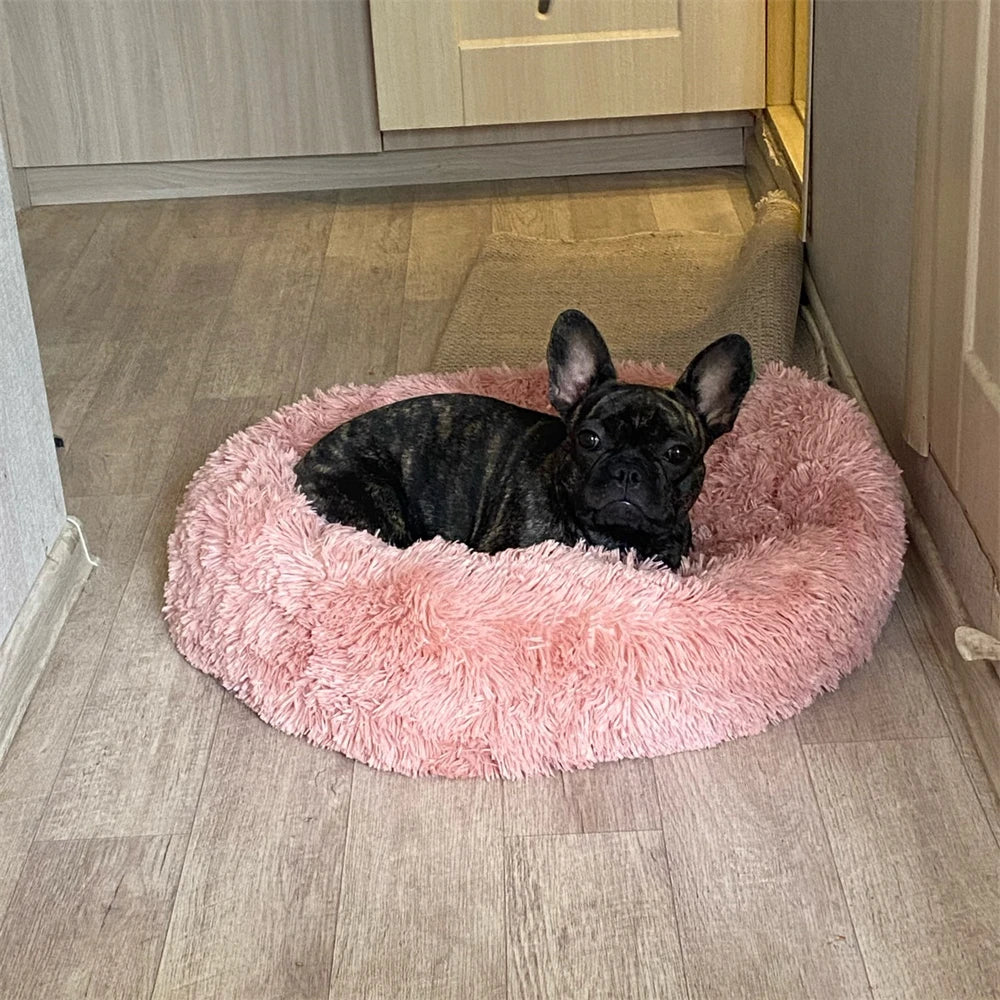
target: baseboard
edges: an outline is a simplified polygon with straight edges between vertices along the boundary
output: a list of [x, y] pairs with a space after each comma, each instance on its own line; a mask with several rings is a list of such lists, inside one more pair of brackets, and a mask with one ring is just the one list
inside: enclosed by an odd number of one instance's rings
[[753, 128], [755, 114], [750, 111], [723, 111], [651, 116], [528, 123], [385, 131], [381, 134], [383, 150], [472, 146], [489, 144], [587, 138], [602, 136], [617, 137], [638, 134], [659, 134], [686, 131], [733, 128]]
[[995, 797], [1000, 802], [1000, 679], [995, 662], [981, 660], [967, 661], [962, 658], [954, 643], [955, 628], [968, 622], [968, 616], [930, 534], [918, 513], [908, 504], [907, 517], [911, 544], [905, 574], [913, 591], [917, 607], [934, 647], [952, 695], [961, 713], [969, 740], [983, 766]]
[[744, 161], [742, 126], [689, 131], [507, 143], [451, 148], [386, 150], [378, 153], [329, 156], [73, 166], [31, 167], [26, 169], [31, 205], [287, 192], [506, 179], [743, 165]]
[[[933, 538], [904, 484], [903, 492], [910, 545], [905, 575], [913, 590], [919, 612], [933, 643], [953, 699], [961, 711], [970, 741], [983, 765], [995, 795], [1000, 799], [1000, 665], [989, 661], [964, 661], [954, 645], [954, 631], [958, 626], [970, 624], [970, 616], [949, 573]], [[820, 298], [814, 279], [806, 266], [804, 277], [806, 302], [822, 339], [834, 384], [853, 397], [874, 424], [875, 419]]]
[[68, 520], [52, 547], [20, 611], [0, 648], [0, 760], [4, 756], [15, 734], [65, 621], [95, 563], [89, 553], [79, 522]]
[[823, 305], [815, 282], [807, 263], [803, 273], [804, 299], [804, 308], [808, 313], [823, 345], [833, 383], [844, 392], [854, 397], [873, 423], [876, 423], [872, 412], [868, 405], [863, 392]]

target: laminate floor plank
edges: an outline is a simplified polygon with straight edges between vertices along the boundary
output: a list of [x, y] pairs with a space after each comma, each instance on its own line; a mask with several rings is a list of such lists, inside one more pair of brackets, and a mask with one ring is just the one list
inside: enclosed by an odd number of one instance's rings
[[[79, 429], [88, 410], [100, 392], [101, 384], [107, 373], [115, 368], [120, 346], [111, 336], [96, 341], [83, 352], [79, 345], [61, 343], [39, 348], [49, 406], [49, 412], [54, 434], [63, 438], [65, 447], [75, 448]], [[60, 452], [60, 464], [65, 462], [65, 452]]]
[[[482, 185], [458, 185], [456, 191], [445, 189], [420, 194], [413, 202], [396, 370], [401, 374], [430, 370], [434, 352], [462, 286], [486, 236], [490, 233], [492, 216], [490, 188]], [[372, 295], [381, 294], [373, 288]]]
[[[32, 244], [25, 262], [42, 365], [54, 428], [70, 445], [75, 439], [77, 430], [93, 400], [98, 397], [107, 374], [116, 370], [123, 336], [127, 344], [135, 344], [134, 321], [150, 304], [150, 284], [162, 264], [163, 255], [172, 235], [169, 225], [163, 225], [164, 206], [137, 202], [129, 205], [96, 206], [95, 225], [78, 254], [57, 255], [54, 267], [43, 253], [41, 241]], [[49, 242], [59, 242], [59, 209], [46, 208], [42, 229], [49, 234]], [[70, 206], [67, 219], [68, 242], [73, 245], [77, 206]], [[25, 231], [32, 233], [34, 209], [20, 214]]]
[[353, 764], [343, 758], [271, 729], [237, 701], [227, 698], [218, 724], [152, 1000], [245, 1000], [327, 1000]]
[[857, 1000], [870, 995], [865, 968], [794, 728], [787, 723], [756, 737], [725, 744], [708, 751], [680, 754], [654, 760], [666, 845], [671, 868], [687, 982], [692, 1000], [758, 1000], [762, 997], [804, 1000]]
[[660, 812], [654, 771], [650, 760], [626, 760], [600, 765], [592, 769], [509, 782], [504, 785], [504, 822], [506, 835], [594, 833], [656, 830], [660, 828]]
[[[150, 282], [158, 267], [167, 242], [176, 234], [171, 222], [169, 203], [157, 201], [108, 204], [92, 234], [75, 263], [62, 280], [51, 286], [51, 293], [41, 301], [35, 319], [40, 345], [58, 342], [90, 345], [109, 331], [128, 330], [130, 318], [148, 297]], [[32, 268], [28, 261], [28, 286], [44, 282], [41, 270]]]
[[506, 997], [503, 821], [500, 783], [411, 778], [376, 772], [360, 764], [355, 767], [329, 1000], [469, 1000], [499, 1000]]
[[267, 413], [275, 404], [275, 397], [195, 402], [183, 427], [116, 614], [113, 626], [54, 784], [41, 825], [42, 836], [50, 838], [147, 835], [161, 833], [187, 833], [193, 816], [223, 694], [215, 681], [189, 667], [174, 648], [162, 617], [163, 585], [166, 575], [166, 544], [185, 485], [207, 454], [230, 434]]
[[[937, 650], [916, 601], [916, 597], [908, 579], [909, 569], [906, 569], [896, 602], [896, 606], [904, 622], [913, 645], [921, 661], [926, 676], [946, 720], [950, 734], [996, 839], [1000, 844], [1000, 791], [994, 785], [974, 742], [969, 726], [949, 677], [939, 660]], [[961, 669], [967, 668], [964, 662]]]
[[4, 913], [39, 823], [106, 644], [156, 498], [96, 498], [67, 498], [67, 505], [87, 526], [88, 545], [101, 558], [69, 615], [8, 752], [0, 762], [0, 917]]
[[186, 837], [155, 837], [35, 842], [0, 930], [0, 995], [6, 1000], [134, 1000], [150, 996], [183, 858]]
[[950, 738], [806, 746], [805, 751], [875, 997], [886, 1000], [989, 1000], [1000, 996], [1000, 853]]
[[114, 340], [114, 350], [78, 425], [70, 431], [61, 466], [67, 490], [89, 495], [103, 493], [145, 495], [159, 490], [193, 393], [194, 384], [203, 370], [216, 323], [235, 293], [234, 283], [245, 243], [241, 237], [195, 238], [181, 236], [169, 240], [148, 288], [149, 296], [132, 317], [129, 332]]
[[365, 383], [378, 381], [395, 374], [400, 340], [412, 218], [412, 197], [407, 190], [384, 192], [342, 192], [334, 214], [312, 311], [294, 384], [296, 396], [339, 383]]
[[336, 200], [335, 191], [202, 197], [164, 201], [165, 223], [174, 235], [196, 238], [212, 238], [241, 236], [245, 238], [259, 238], [275, 228], [284, 227], [290, 218], [298, 215], [311, 204], [321, 213], [327, 213]]
[[609, 997], [637, 1000], [681, 1000], [687, 996], [667, 858], [661, 830], [633, 832], [510, 838], [507, 845], [508, 997], [512, 1000], [604, 1000]]
[[569, 240], [573, 238], [573, 218], [567, 179], [550, 178], [504, 181], [496, 182], [492, 208], [492, 229], [494, 233], [505, 233], [536, 238]]
[[748, 230], [754, 222], [755, 214], [755, 203], [751, 193], [750, 186], [744, 172], [740, 167], [735, 170], [736, 175], [731, 184], [727, 185], [730, 197], [735, 211], [744, 231]]
[[94, 234], [107, 208], [105, 204], [83, 204], [70, 206], [45, 206], [22, 212], [18, 215], [18, 229], [26, 273], [30, 276], [29, 293], [36, 324], [47, 322], [49, 318], [47, 311], [54, 306], [65, 306], [65, 301], [56, 300], [56, 293], [80, 258]]
[[160, 611], [166, 558], [165, 543], [174, 519], [174, 509], [160, 504], [152, 516], [91, 688], [83, 705], [40, 825], [39, 836], [48, 839], [139, 836], [171, 833], [186, 834], [191, 824], [223, 693], [213, 680], [187, 667], [170, 640]]
[[690, 230], [739, 235], [752, 224], [753, 212], [747, 187], [741, 171], [721, 169], [706, 175], [698, 171], [678, 171], [666, 176], [656, 175], [647, 184], [657, 228], [661, 231]]
[[638, 174], [571, 177], [567, 179], [569, 194], [573, 238], [579, 240], [609, 237], [639, 232], [656, 231], [658, 227], [645, 175]]
[[226, 307], [215, 327], [201, 376], [196, 383], [195, 398], [220, 398], [291, 392], [295, 387], [315, 305], [331, 228], [338, 207], [335, 194], [325, 199], [304, 198], [292, 200], [272, 224], [250, 234]]

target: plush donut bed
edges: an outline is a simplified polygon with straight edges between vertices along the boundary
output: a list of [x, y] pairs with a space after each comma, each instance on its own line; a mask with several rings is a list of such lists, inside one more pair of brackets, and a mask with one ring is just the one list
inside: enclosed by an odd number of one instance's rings
[[[456, 777], [515, 777], [591, 766], [597, 762], [708, 747], [794, 715], [868, 657], [888, 614], [900, 578], [905, 537], [898, 470], [881, 449], [871, 423], [845, 395], [794, 370], [771, 364], [762, 372], [746, 398], [735, 428], [709, 449], [704, 490], [692, 513], [695, 548], [678, 573], [596, 549], [547, 543], [491, 556], [439, 539], [396, 550], [369, 534], [321, 520], [295, 488], [293, 466], [301, 454], [330, 428], [368, 409], [408, 396], [447, 391], [480, 392], [539, 409], [547, 408], [545, 370], [481, 369], [446, 375], [402, 376], [378, 386], [337, 387], [282, 409], [232, 438], [210, 456], [188, 487], [170, 542], [165, 614], [176, 645], [191, 664], [217, 679], [271, 725], [381, 769]], [[619, 376], [628, 381], [670, 385], [673, 375], [656, 365], [624, 364]]]

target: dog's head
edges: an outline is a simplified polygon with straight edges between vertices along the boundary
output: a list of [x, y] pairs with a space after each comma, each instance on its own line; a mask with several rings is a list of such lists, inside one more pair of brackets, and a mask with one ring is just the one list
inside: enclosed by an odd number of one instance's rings
[[658, 554], [673, 566], [681, 556], [665, 554], [675, 550], [679, 523], [687, 531], [687, 513], [695, 501], [704, 479], [704, 453], [713, 440], [731, 429], [752, 377], [751, 351], [746, 339], [733, 333], [714, 342], [697, 355], [671, 390], [619, 382], [605, 342], [593, 323], [581, 311], [563, 311], [554, 324], [548, 349], [549, 399], [566, 424], [567, 436], [558, 473], [559, 484], [573, 515], [591, 542], [635, 549], [642, 555]]

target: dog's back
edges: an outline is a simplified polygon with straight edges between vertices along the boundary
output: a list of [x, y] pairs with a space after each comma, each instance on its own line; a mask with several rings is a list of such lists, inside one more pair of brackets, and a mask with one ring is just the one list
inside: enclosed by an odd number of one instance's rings
[[534, 521], [539, 540], [557, 530], [537, 491], [539, 466], [562, 441], [566, 430], [559, 419], [489, 397], [467, 394], [444, 394], [411, 398], [362, 414], [329, 432], [295, 466], [298, 487], [326, 520], [349, 524], [377, 534], [385, 541], [401, 547], [437, 536], [465, 542], [474, 548], [490, 552], [522, 544]]

